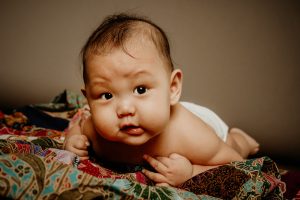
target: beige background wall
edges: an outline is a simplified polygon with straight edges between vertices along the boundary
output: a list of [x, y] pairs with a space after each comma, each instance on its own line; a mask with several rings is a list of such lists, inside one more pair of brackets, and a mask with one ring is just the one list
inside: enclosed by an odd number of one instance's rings
[[146, 15], [163, 28], [169, 36], [176, 66], [182, 68], [184, 72], [184, 90], [182, 99], [195, 102], [209, 107], [215, 111], [231, 126], [238, 126], [244, 129], [252, 135], [261, 143], [262, 153], [270, 156], [276, 160], [282, 157], [300, 162], [300, 133], [298, 125], [300, 124], [300, 76], [300, 4], [296, 1], [248, 1], [172, 0], [159, 0], [139, 1], [123, 0], [117, 1], [47, 0], [43, 1], [33, 0], [22, 1], [10, 0], [0, 0], [0, 7], [0, 77], [0, 107], [14, 107], [32, 103], [42, 103], [49, 102], [56, 95], [66, 88], [78, 92], [82, 84], [80, 70], [79, 51], [88, 36], [106, 15], [122, 11], [126, 11]]

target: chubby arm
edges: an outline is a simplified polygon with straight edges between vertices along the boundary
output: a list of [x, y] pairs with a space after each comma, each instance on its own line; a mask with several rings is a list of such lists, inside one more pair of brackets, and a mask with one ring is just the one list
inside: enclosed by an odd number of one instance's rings
[[64, 142], [64, 149], [70, 151], [74, 153], [80, 157], [80, 159], [84, 160], [89, 158], [88, 155], [88, 147], [90, 144], [88, 140], [88, 137], [84, 134], [82, 133], [84, 132], [83, 129], [88, 120], [89, 119], [82, 121], [81, 121], [77, 123], [67, 132], [65, 141]]
[[181, 184], [195, 176], [208, 170], [219, 167], [221, 165], [207, 165], [193, 164], [185, 157], [178, 154], [174, 153], [167, 157], [152, 157], [148, 155], [144, 155], [144, 159], [157, 171], [153, 172], [146, 169], [142, 171], [148, 178], [155, 182], [157, 186], [177, 186]]
[[[169, 152], [183, 155], [177, 159], [173, 159], [172, 165], [168, 165], [170, 167], [162, 167], [158, 170], [156, 166], [163, 166], [164, 163], [159, 159], [151, 158], [153, 159], [145, 159], [158, 173], [145, 171], [145, 175], [154, 181], [160, 183], [166, 183], [170, 185], [178, 185], [198, 174], [221, 165], [227, 164], [233, 161], [239, 161], [243, 160], [241, 156], [238, 153], [219, 138], [212, 128], [205, 123], [196, 116], [182, 107], [183, 106], [176, 106], [173, 111], [173, 122], [166, 133], [172, 132], [165, 142], [171, 143]], [[173, 164], [179, 166], [178, 168], [174, 168]], [[172, 181], [176, 177], [177, 177], [176, 181]], [[169, 172], [173, 170], [174, 174]], [[185, 177], [181, 174], [185, 174]]]
[[184, 148], [189, 152], [184, 152], [187, 157], [174, 153], [167, 157], [158, 157], [154, 158], [147, 155], [143, 157], [157, 172], [152, 172], [148, 170], [143, 170], [143, 173], [149, 178], [154, 181], [159, 185], [167, 186], [168, 185], [177, 186], [181, 184], [195, 176], [208, 170], [215, 168], [233, 161], [243, 160], [241, 156], [233, 149], [222, 141], [218, 139], [211, 141], [206, 141], [208, 146], [204, 145], [202, 150], [197, 149], [193, 151], [193, 147], [192, 142], [189, 147]]
[[197, 175], [210, 169], [218, 167], [218, 165], [214, 166], [196, 165], [191, 163], [188, 159], [181, 155], [174, 153], [167, 157], [152, 157], [148, 155], [144, 155], [144, 159], [157, 171], [153, 172], [146, 169], [142, 171], [148, 178], [155, 182], [157, 186], [170, 186], [168, 185], [177, 186], [182, 184], [186, 181]]

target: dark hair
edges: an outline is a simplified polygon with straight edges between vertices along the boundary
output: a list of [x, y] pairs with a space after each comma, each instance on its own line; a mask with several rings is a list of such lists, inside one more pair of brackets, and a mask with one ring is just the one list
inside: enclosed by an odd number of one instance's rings
[[83, 72], [83, 78], [85, 83], [88, 81], [86, 71], [86, 63], [89, 56], [94, 54], [98, 55], [102, 53], [108, 52], [114, 48], [120, 47], [129, 55], [124, 45], [126, 41], [132, 37], [134, 33], [140, 32], [149, 36], [156, 47], [166, 61], [172, 71], [174, 68], [170, 53], [170, 47], [168, 39], [164, 31], [158, 26], [149, 20], [143, 17], [121, 13], [122, 14], [112, 15], [107, 17], [100, 25], [90, 36], [81, 51]]

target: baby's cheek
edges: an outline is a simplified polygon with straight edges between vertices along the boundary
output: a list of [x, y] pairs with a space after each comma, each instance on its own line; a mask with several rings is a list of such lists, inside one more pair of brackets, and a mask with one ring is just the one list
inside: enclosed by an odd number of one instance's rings
[[97, 120], [94, 120], [94, 126], [98, 134], [103, 137], [107, 139], [112, 140], [113, 134], [116, 131], [117, 127], [116, 119], [114, 118], [110, 115], [104, 115], [106, 116], [98, 117]]
[[151, 129], [155, 132], [161, 132], [165, 129], [168, 124], [169, 120], [169, 116], [168, 112], [164, 111], [163, 109], [159, 110], [160, 109], [152, 109], [147, 115], [143, 116], [143, 121], [145, 126], [146, 126], [150, 129]]

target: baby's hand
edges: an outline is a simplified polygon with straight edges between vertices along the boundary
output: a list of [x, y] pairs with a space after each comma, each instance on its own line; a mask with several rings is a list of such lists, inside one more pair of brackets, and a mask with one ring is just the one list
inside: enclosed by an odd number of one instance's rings
[[193, 172], [193, 167], [189, 160], [186, 158], [178, 154], [174, 153], [167, 157], [158, 157], [154, 158], [148, 155], [144, 155], [144, 159], [157, 171], [156, 173], [145, 169], [143, 169], [143, 173], [150, 179], [157, 183], [156, 185], [165, 186], [171, 185], [174, 186], [180, 185], [189, 179], [192, 178]]
[[84, 160], [89, 158], [88, 155], [88, 148], [89, 144], [88, 139], [85, 135], [81, 134], [75, 134], [77, 135], [72, 135], [66, 139], [65, 143], [64, 144], [64, 149], [72, 152], [79, 156], [81, 160]]

